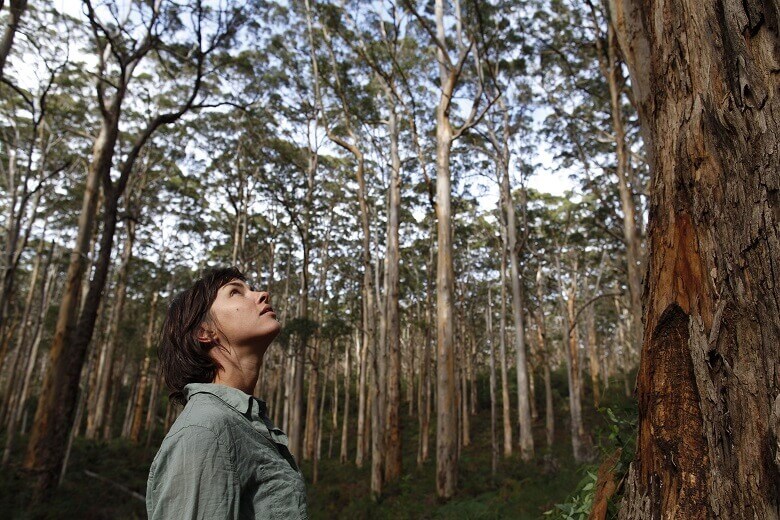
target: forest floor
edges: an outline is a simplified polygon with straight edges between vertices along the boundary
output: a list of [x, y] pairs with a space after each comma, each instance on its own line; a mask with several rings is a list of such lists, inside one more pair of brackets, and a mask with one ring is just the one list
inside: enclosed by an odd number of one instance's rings
[[[457, 519], [539, 519], [574, 492], [588, 471], [594, 471], [598, 463], [581, 465], [574, 462], [571, 453], [565, 373], [556, 373], [552, 379], [556, 416], [555, 442], [552, 449], [545, 448], [543, 395], [539, 394], [541, 380], [537, 384], [539, 418], [534, 425], [536, 458], [524, 464], [517, 453], [507, 459], [500, 458], [496, 478], [491, 477], [490, 409], [486, 382], [481, 380], [479, 386], [481, 407], [477, 416], [471, 416], [471, 445], [462, 449], [459, 465], [457, 495], [447, 503], [439, 503], [435, 491], [435, 425], [431, 426], [430, 447], [431, 459], [418, 469], [416, 462], [418, 430], [416, 415], [409, 418], [407, 407], [402, 408], [403, 473], [400, 481], [387, 488], [380, 502], [370, 499], [370, 461], [360, 470], [352, 463], [343, 465], [338, 462], [340, 436], [333, 439], [333, 459], [328, 458], [330, 439], [327, 430], [322, 440], [322, 460], [319, 465], [317, 486], [311, 484], [311, 463], [304, 461], [301, 466], [308, 484], [309, 515], [313, 520], [339, 518], [376, 520], [430, 518]], [[29, 498], [28, 483], [18, 471], [21, 453], [12, 459], [10, 468], [0, 474], [0, 516], [7, 518], [146, 519], [144, 503], [129, 491], [144, 494], [148, 470], [162, 435], [160, 431], [160, 436], [148, 449], [120, 440], [108, 442], [75, 439], [65, 480], [48, 503], [24, 510]], [[608, 438], [609, 419], [593, 407], [590, 393], [587, 389], [583, 400], [586, 429], [601, 452], [612, 451], [612, 443]], [[624, 417], [637, 414], [634, 403], [623, 395], [622, 384], [614, 382], [606, 393], [602, 406]], [[499, 409], [497, 435], [503, 435]], [[514, 441], [517, 442], [517, 428], [513, 426]]]

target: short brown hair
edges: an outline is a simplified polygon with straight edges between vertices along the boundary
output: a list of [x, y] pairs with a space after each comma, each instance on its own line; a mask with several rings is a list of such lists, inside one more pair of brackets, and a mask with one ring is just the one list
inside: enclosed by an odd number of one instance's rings
[[158, 354], [161, 368], [166, 384], [171, 392], [169, 396], [172, 401], [184, 405], [186, 401], [183, 390], [188, 383], [212, 383], [221, 367], [208, 353], [215, 344], [202, 342], [197, 339], [200, 326], [209, 319], [210, 308], [216, 298], [217, 292], [221, 287], [234, 280], [246, 281], [246, 277], [235, 267], [209, 269], [188, 289], [176, 296], [170, 303], [161, 333], [162, 337]]

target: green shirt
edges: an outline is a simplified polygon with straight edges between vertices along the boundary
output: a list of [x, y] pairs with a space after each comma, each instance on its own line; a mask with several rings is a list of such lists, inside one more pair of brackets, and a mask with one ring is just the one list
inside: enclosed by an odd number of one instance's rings
[[149, 519], [308, 519], [304, 480], [289, 450], [287, 436], [268, 419], [265, 403], [235, 388], [216, 384], [193, 384], [185, 386], [186, 406], [167, 434], [152, 464], [147, 485], [146, 503]]

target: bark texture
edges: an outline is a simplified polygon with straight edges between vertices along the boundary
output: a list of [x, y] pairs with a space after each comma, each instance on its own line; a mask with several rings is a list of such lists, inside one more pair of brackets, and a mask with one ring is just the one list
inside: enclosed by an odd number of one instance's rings
[[[727, 0], [716, 3], [682, 1], [673, 7], [658, 1], [636, 2], [625, 0], [612, 6], [622, 46], [634, 41], [647, 41], [649, 59], [630, 63], [633, 82], [651, 96], [639, 104], [640, 118], [651, 135], [653, 167], [649, 229], [649, 264], [646, 278], [644, 340], [638, 383], [640, 418], [637, 457], [630, 470], [620, 518], [779, 518], [780, 476], [776, 460], [777, 442], [772, 426], [772, 408], [780, 391], [780, 158], [777, 135], [780, 130], [780, 103], [777, 72], [780, 68], [779, 3]], [[620, 33], [622, 27], [634, 27], [637, 31]]]

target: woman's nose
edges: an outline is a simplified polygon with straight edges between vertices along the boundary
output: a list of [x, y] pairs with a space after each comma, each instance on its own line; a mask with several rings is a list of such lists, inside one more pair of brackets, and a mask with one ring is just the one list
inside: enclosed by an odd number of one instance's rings
[[270, 303], [270, 296], [269, 292], [265, 291], [259, 291], [258, 300], [257, 298], [257, 303], [261, 303], [265, 302], [266, 303]]

